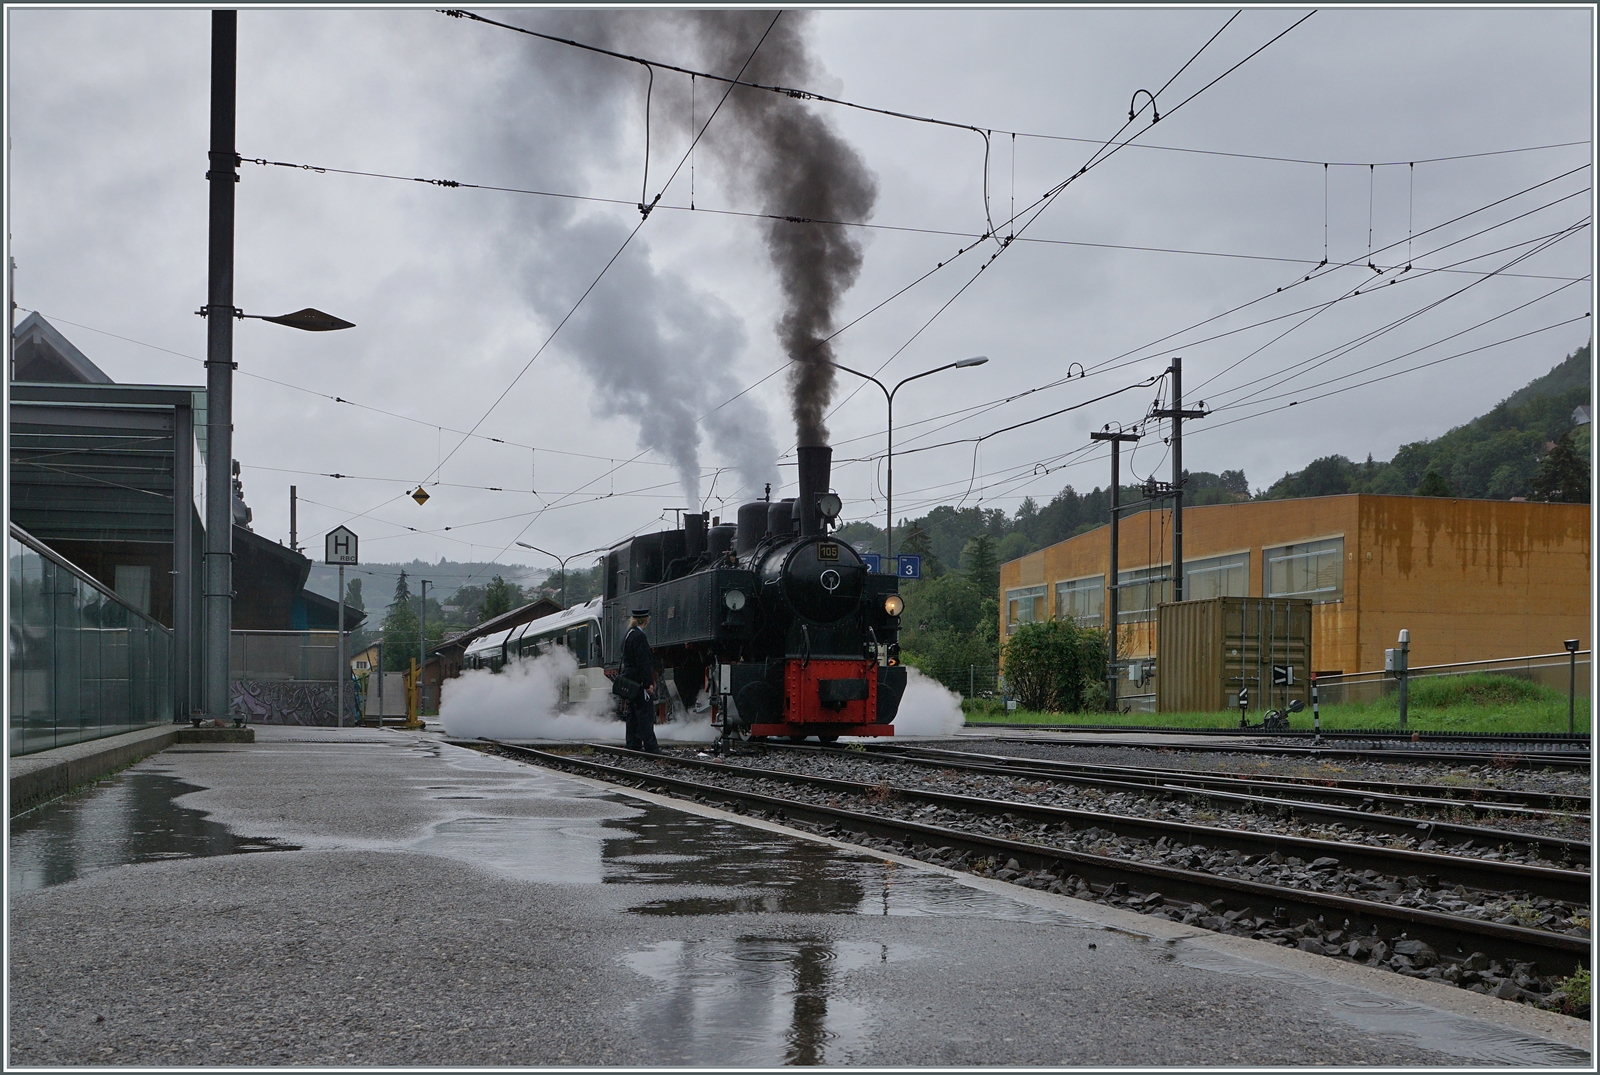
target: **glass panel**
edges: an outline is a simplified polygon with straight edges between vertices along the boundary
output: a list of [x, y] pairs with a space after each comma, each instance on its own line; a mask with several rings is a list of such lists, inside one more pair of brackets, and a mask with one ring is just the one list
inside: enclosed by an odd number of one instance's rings
[[1042, 585], [1014, 589], [1006, 591], [1007, 610], [1007, 632], [1012, 633], [1019, 624], [1041, 621], [1045, 618], [1045, 602], [1046, 588]]
[[1342, 599], [1344, 553], [1342, 537], [1265, 549], [1265, 590], [1268, 597], [1307, 597], [1320, 602]]
[[1207, 599], [1222, 596], [1248, 596], [1249, 589], [1248, 578], [1249, 553], [1242, 553], [1184, 562], [1185, 585], [1184, 596], [1186, 600]]
[[132, 609], [111, 592], [62, 565], [53, 555], [14, 531], [8, 535], [8, 588], [12, 604], [8, 630], [10, 723], [7, 733], [12, 754], [30, 753], [168, 720], [172, 715], [172, 632]]
[[1101, 626], [1103, 622], [1105, 591], [1103, 577], [1087, 578], [1058, 583], [1056, 587], [1057, 619], [1072, 619], [1079, 626]]
[[1119, 586], [1118, 623], [1153, 619], [1157, 605], [1172, 600], [1172, 589], [1169, 565], [1164, 564], [1118, 572]]

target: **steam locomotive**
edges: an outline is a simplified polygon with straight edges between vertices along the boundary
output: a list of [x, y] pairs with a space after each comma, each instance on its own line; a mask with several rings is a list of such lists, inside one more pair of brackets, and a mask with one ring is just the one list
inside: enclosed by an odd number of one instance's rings
[[647, 634], [664, 672], [661, 694], [689, 708], [705, 691], [714, 722], [728, 738], [787, 736], [798, 742], [811, 735], [829, 743], [841, 736], [889, 736], [907, 682], [897, 640], [902, 601], [894, 574], [873, 574], [853, 547], [828, 537], [843, 504], [829, 489], [831, 448], [799, 447], [799, 486], [797, 498], [747, 503], [739, 507], [736, 524], [709, 525], [707, 514], [686, 513], [682, 529], [638, 536], [607, 551], [599, 637], [606, 672], [615, 674], [631, 607], [645, 606], [653, 611]]
[[747, 503], [738, 508], [737, 523], [709, 525], [707, 514], [685, 513], [682, 528], [631, 538], [604, 554], [604, 594], [586, 604], [474, 642], [465, 653], [465, 666], [493, 669], [565, 648], [580, 666], [563, 688], [562, 704], [577, 707], [608, 688], [617, 672], [631, 608], [644, 606], [653, 611], [647, 632], [659, 667], [658, 716], [683, 715], [703, 705], [725, 738], [810, 737], [829, 743], [841, 736], [889, 736], [907, 682], [897, 640], [902, 603], [895, 574], [873, 574], [852, 546], [828, 538], [843, 505], [829, 487], [831, 448], [800, 447], [798, 498]]

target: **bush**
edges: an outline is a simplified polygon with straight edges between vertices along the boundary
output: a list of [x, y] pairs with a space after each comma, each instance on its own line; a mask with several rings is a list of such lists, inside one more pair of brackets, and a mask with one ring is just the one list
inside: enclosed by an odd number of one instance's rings
[[[1506, 675], [1483, 673], [1464, 675], [1426, 676], [1411, 679], [1408, 688], [1408, 707], [1443, 709], [1469, 705], [1486, 706], [1503, 706], [1532, 701], [1545, 701], [1557, 698], [1557, 692], [1528, 680]], [[1398, 706], [1398, 694], [1392, 694], [1392, 705]]]
[[1022, 625], [1006, 642], [1004, 648], [1005, 676], [1022, 708], [1045, 712], [1074, 712], [1084, 708], [1086, 688], [1101, 678], [1105, 664], [1106, 636], [1104, 631], [1079, 627], [1071, 621], [1054, 620]]

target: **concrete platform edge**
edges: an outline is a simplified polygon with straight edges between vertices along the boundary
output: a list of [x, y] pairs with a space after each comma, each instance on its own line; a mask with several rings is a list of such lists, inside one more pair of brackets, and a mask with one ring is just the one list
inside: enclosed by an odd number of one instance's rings
[[42, 752], [10, 758], [8, 762], [8, 788], [7, 817], [15, 815], [163, 750], [176, 742], [180, 731], [192, 731], [189, 726], [168, 724], [69, 745]]
[[1353, 987], [1405, 1002], [1497, 1025], [1585, 1051], [1593, 1052], [1593, 1028], [1589, 1022], [1470, 991], [1312, 954], [1261, 941], [1221, 934], [1113, 907], [1031, 889], [789, 827], [699, 803], [614, 784], [566, 772], [566, 777], [668, 808], [782, 834], [897, 863], [910, 868], [943, 874], [966, 886], [1072, 916], [1101, 927], [1168, 945], [1180, 942], [1231, 957]]

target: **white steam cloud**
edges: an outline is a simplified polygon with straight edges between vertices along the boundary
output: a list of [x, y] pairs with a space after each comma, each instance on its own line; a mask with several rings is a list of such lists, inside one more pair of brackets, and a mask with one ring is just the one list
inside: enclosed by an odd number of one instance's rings
[[[513, 662], [497, 675], [483, 669], [465, 670], [459, 678], [445, 680], [439, 715], [447, 733], [462, 738], [521, 739], [624, 742], [624, 723], [614, 718], [615, 705], [611, 694], [597, 692], [581, 704], [563, 710], [561, 699], [566, 682], [579, 670], [575, 657], [561, 648], [534, 660]], [[717, 736], [707, 713], [687, 722], [677, 721], [655, 727], [658, 741], [711, 742]]]
[[916, 667], [907, 666], [908, 682], [893, 724], [897, 735], [949, 735], [962, 728], [965, 722], [960, 695], [950, 691], [937, 681], [924, 676]]

